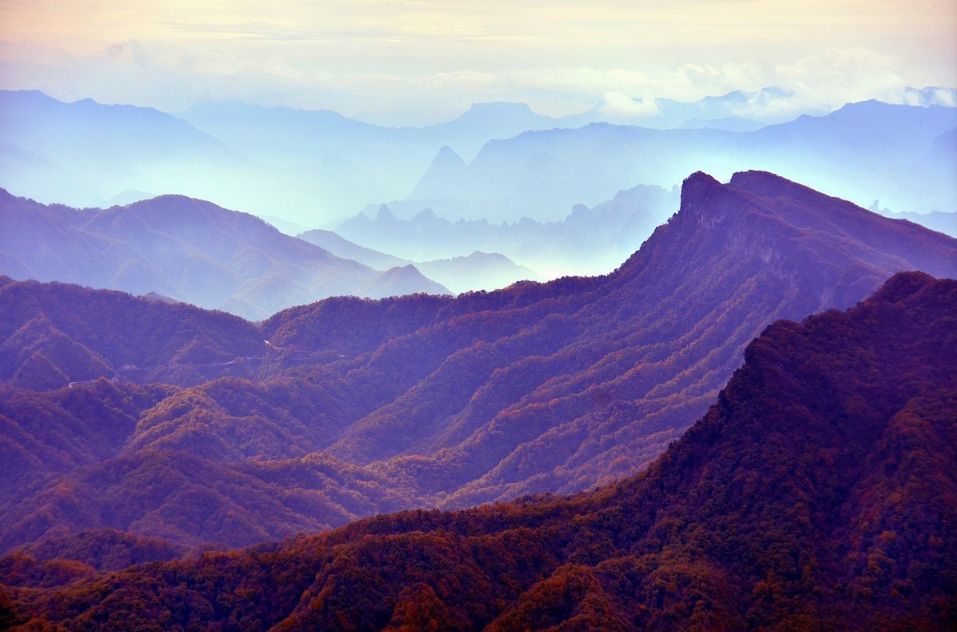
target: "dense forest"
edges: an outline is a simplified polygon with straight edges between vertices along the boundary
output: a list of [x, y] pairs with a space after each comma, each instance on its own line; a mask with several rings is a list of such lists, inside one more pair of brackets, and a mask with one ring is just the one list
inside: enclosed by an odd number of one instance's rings
[[0, 288], [0, 423], [0, 507], [6, 519], [0, 527], [0, 553], [88, 532], [122, 531], [132, 537], [164, 540], [173, 550], [244, 546], [334, 527], [371, 514], [417, 507], [453, 508], [545, 492], [573, 493], [635, 473], [654, 459], [705, 411], [740, 362], [745, 344], [777, 318], [797, 319], [826, 308], [852, 306], [897, 270], [921, 269], [941, 277], [957, 277], [957, 241], [907, 222], [893, 221], [767, 173], [743, 173], [724, 185], [701, 173], [690, 177], [682, 189], [682, 208], [615, 272], [607, 276], [518, 284], [502, 291], [469, 293], [456, 298], [422, 295], [380, 300], [337, 298], [287, 310], [259, 324], [181, 304], [71, 286], [4, 280]]
[[[215, 553], [91, 575], [37, 550], [4, 562], [6, 622], [56, 623], [75, 629], [341, 629], [365, 630], [460, 629], [659, 629], [663, 630], [816, 629], [953, 629], [957, 616], [957, 282], [909, 272], [892, 277], [872, 298], [846, 311], [829, 310], [800, 322], [777, 321], [747, 347], [744, 361], [706, 414], [643, 473], [571, 498], [539, 496], [457, 512], [412, 511], [363, 520], [336, 531], [230, 553]], [[124, 543], [129, 555], [152, 555], [146, 544]]]

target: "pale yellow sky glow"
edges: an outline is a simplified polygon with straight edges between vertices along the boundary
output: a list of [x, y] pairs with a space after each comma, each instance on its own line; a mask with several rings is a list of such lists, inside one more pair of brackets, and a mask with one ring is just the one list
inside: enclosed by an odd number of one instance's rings
[[777, 85], [799, 91], [803, 100], [824, 105], [871, 96], [892, 99], [904, 86], [957, 85], [957, 0], [873, 1], [662, 0], [621, 2], [476, 1], [186, 2], [0, 0], [0, 87], [38, 88], [64, 100], [90, 96], [104, 102], [129, 102], [176, 110], [203, 99], [234, 99], [302, 107], [326, 107], [377, 120], [407, 123], [450, 115], [475, 101], [521, 100], [546, 113], [577, 111], [609, 96], [694, 98], [723, 91]]

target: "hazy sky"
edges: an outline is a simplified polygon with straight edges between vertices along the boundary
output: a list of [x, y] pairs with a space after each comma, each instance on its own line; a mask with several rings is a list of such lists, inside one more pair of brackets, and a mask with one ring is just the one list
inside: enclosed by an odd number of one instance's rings
[[697, 98], [709, 94], [774, 85], [797, 91], [797, 101], [774, 106], [785, 108], [825, 107], [863, 98], [899, 99], [904, 86], [957, 85], [957, 0], [729, 0], [721, 1], [669, 0], [631, 1], [455, 0], [446, 2], [349, 0], [285, 2], [271, 1], [0, 0], [0, 87], [37, 88], [64, 100], [92, 97], [102, 102], [150, 105], [174, 111], [199, 100], [228, 99], [311, 108], [328, 108], [383, 123], [416, 123], [451, 117], [475, 101], [523, 100], [542, 113], [560, 114], [583, 110], [604, 99], [613, 107], [640, 110], [627, 97]]

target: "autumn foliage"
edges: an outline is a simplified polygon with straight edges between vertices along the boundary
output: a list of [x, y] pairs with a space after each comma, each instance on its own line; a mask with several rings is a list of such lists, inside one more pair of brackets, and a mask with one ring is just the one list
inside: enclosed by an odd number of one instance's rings
[[457, 512], [413, 511], [367, 519], [323, 535], [295, 538], [280, 544], [143, 566], [81, 578], [62, 587], [6, 588], [17, 620], [49, 621], [75, 629], [297, 629], [408, 630], [645, 629], [670, 630], [813, 629], [953, 629], [957, 615], [957, 282], [910, 272], [894, 276], [872, 298], [845, 312], [831, 310], [798, 322], [777, 321], [747, 347], [745, 361], [704, 416], [642, 474], [571, 498], [534, 497]]
[[501, 291], [452, 297], [418, 295], [374, 301], [343, 297], [292, 308], [257, 324], [190, 306], [55, 283], [0, 281], [0, 431], [0, 553], [91, 531], [115, 530], [193, 550], [240, 547], [340, 526], [363, 516], [418, 507], [454, 508], [546, 492], [571, 494], [630, 475], [647, 465], [704, 413], [742, 360], [744, 347], [773, 321], [854, 305], [900, 269], [920, 269], [941, 277], [957, 277], [957, 241], [907, 222], [894, 221], [764, 172], [737, 173], [728, 185], [697, 173], [684, 183], [681, 209], [615, 272], [605, 276], [518, 284]]

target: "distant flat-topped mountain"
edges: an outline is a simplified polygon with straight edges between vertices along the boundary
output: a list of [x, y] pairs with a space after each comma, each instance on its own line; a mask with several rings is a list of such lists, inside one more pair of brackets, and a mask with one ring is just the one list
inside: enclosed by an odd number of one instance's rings
[[14, 596], [5, 605], [9, 622], [24, 622], [36, 617], [71, 628], [96, 624], [117, 629], [142, 629], [162, 620], [166, 626], [298, 630], [440, 629], [451, 621], [458, 630], [580, 629], [585, 630], [764, 630], [768, 629], [951, 630], [957, 618], [957, 451], [957, 361], [957, 282], [910, 272], [894, 276], [874, 296], [846, 312], [829, 311], [797, 323], [779, 320], [748, 346], [743, 363], [706, 414], [644, 473], [572, 498], [531, 498], [452, 513], [416, 511], [372, 518], [321, 536], [301, 536], [279, 544], [97, 574], [104, 556], [91, 554], [91, 542], [126, 559], [154, 559], [176, 555], [157, 544], [97, 531], [28, 548], [0, 560], [0, 577]]
[[[425, 261], [409, 261], [355, 244], [332, 231], [312, 230], [298, 235], [301, 239], [317, 245], [337, 256], [354, 260], [376, 269], [383, 270], [398, 266], [413, 265], [427, 276], [454, 292], [458, 293], [476, 290], [490, 290], [499, 289], [523, 280], [541, 280], [540, 276], [529, 268], [516, 264], [503, 254], [475, 251], [468, 255]], [[420, 234], [420, 238], [424, 241], [429, 239], [428, 235]]]
[[46, 202], [63, 202], [75, 206], [97, 205], [129, 191], [169, 191], [215, 201], [221, 205], [253, 211], [261, 215], [280, 213], [284, 219], [312, 227], [380, 200], [396, 199], [408, 193], [438, 150], [446, 144], [471, 157], [489, 139], [510, 137], [530, 129], [549, 129], [559, 124], [559, 120], [537, 115], [524, 104], [498, 103], [478, 104], [451, 121], [425, 127], [386, 127], [358, 121], [328, 110], [311, 111], [233, 103], [204, 103], [175, 116], [150, 108], [101, 104], [89, 99], [66, 104], [37, 91], [0, 91], [0, 185], [16, 193]]
[[908, 106], [869, 101], [847, 105], [825, 116], [803, 116], [793, 121], [744, 132], [703, 129], [658, 130], [595, 123], [581, 128], [526, 132], [511, 139], [490, 141], [465, 168], [443, 168], [444, 178], [428, 170], [405, 202], [432, 207], [437, 213], [499, 221], [525, 215], [538, 219], [557, 219], [555, 212], [573, 203], [596, 204], [635, 182], [669, 187], [691, 170], [700, 169], [726, 175], [739, 168], [759, 166], [866, 204], [877, 197], [893, 209], [917, 211], [949, 211], [957, 207], [957, 183], [951, 174], [957, 170], [957, 153], [945, 151], [947, 134], [957, 127], [957, 108], [937, 106]]
[[415, 268], [392, 274], [377, 271], [354, 261], [338, 258], [317, 246], [283, 234], [256, 217], [183, 196], [165, 196], [110, 209], [75, 209], [55, 205], [47, 206], [0, 191], [0, 273], [19, 279], [53, 280], [144, 294], [152, 292], [205, 307], [225, 310], [253, 319], [261, 319], [283, 308], [335, 295], [378, 297], [419, 292], [444, 293], [448, 290], [422, 276]]
[[[906, 105], [854, 104], [811, 121], [785, 121], [780, 112], [801, 113], [788, 100], [796, 97], [773, 87], [753, 92], [736, 91], [691, 102], [656, 99], [642, 116], [619, 116], [607, 102], [581, 114], [556, 118], [539, 115], [521, 103], [483, 103], [447, 122], [420, 127], [389, 127], [356, 120], [328, 110], [300, 110], [235, 103], [205, 103], [174, 116], [148, 108], [104, 105], [88, 100], [65, 104], [38, 92], [0, 91], [0, 185], [18, 195], [76, 206], [102, 206], [113, 200], [128, 202], [124, 192], [174, 192], [314, 228], [373, 204], [408, 199], [418, 210], [430, 206], [442, 216], [510, 222], [525, 216], [541, 221], [558, 220], [574, 204], [593, 206], [638, 183], [672, 188], [691, 170], [704, 169], [724, 177], [739, 169], [762, 167], [866, 204], [877, 197], [894, 210], [949, 211], [957, 207], [957, 187], [951, 176], [957, 160], [944, 136], [956, 128], [953, 91], [939, 87], [905, 92]], [[941, 138], [928, 142], [928, 131]]]
[[[547, 283], [520, 283], [496, 292], [370, 300], [334, 298], [280, 312], [258, 326], [157, 301], [58, 286], [7, 282], [18, 299], [4, 302], [2, 354], [18, 360], [1, 378], [17, 386], [0, 387], [0, 504], [6, 519], [0, 530], [3, 549], [87, 531], [112, 528], [185, 546], [243, 545], [340, 524], [374, 512], [422, 506], [457, 507], [541, 492], [575, 492], [633, 473], [654, 459], [705, 411], [741, 360], [745, 345], [774, 321], [856, 304], [897, 271], [918, 269], [942, 277], [957, 277], [957, 240], [905, 221], [891, 220], [766, 172], [743, 172], [723, 184], [700, 172], [684, 181], [680, 210], [613, 273], [595, 278], [565, 278]], [[177, 333], [168, 347], [160, 345], [159, 331]], [[142, 373], [120, 363], [153, 368]], [[57, 389], [65, 380], [87, 382]], [[120, 313], [96, 318], [100, 310]]]

